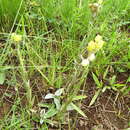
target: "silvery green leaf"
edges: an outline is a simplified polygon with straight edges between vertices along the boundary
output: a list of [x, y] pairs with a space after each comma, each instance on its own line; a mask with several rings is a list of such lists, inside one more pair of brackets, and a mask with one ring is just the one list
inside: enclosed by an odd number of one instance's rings
[[55, 96], [61, 96], [61, 94], [62, 94], [64, 89], [62, 88], [60, 89], [59, 89], [55, 92]]
[[87, 98], [87, 96], [85, 95], [78, 95], [80, 96], [75, 96], [73, 99], [73, 101], [80, 100]]
[[46, 119], [50, 118], [57, 114], [57, 112], [58, 112], [56, 108], [52, 107], [44, 114], [43, 118]]
[[49, 95], [48, 93], [45, 97], [45, 99], [50, 99], [54, 98], [54, 94], [49, 93]]
[[92, 72], [93, 79], [95, 82], [98, 88], [101, 88], [102, 86], [102, 84], [99, 80], [97, 76], [93, 73]]
[[95, 102], [98, 96], [100, 95], [101, 89], [99, 89], [99, 90], [95, 92], [95, 94], [92, 99], [89, 105], [89, 107], [93, 105]]
[[38, 106], [44, 108], [51, 108], [52, 106], [52, 104], [42, 103], [38, 103]]
[[74, 106], [73, 108], [72, 103], [70, 103], [67, 107], [67, 111], [71, 111], [74, 110]]
[[54, 98], [54, 102], [56, 106], [57, 110], [59, 110], [61, 108], [60, 99], [56, 98]]
[[84, 117], [86, 117], [85, 113], [77, 106], [75, 104], [71, 103], [71, 104], [76, 111]]

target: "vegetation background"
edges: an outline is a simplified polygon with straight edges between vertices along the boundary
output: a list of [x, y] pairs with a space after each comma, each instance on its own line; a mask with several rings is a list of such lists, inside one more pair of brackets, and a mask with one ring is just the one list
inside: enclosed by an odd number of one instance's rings
[[[97, 8], [94, 13], [89, 5], [93, 3], [97, 3], [102, 1], [90, 0], [0, 0], [0, 85], [0, 129], [49, 129], [53, 128], [58, 129], [91, 129], [99, 127], [103, 129], [124, 129], [130, 127], [130, 101], [129, 103], [130, 95], [130, 33], [130, 4], [129, 0], [104, 0]], [[90, 41], [94, 39], [97, 35], [101, 35], [105, 43], [102, 49], [96, 54], [96, 58], [89, 66], [85, 67], [81, 66], [81, 54], [85, 59], [87, 56], [87, 46]], [[14, 33], [22, 37], [21, 41], [17, 43], [11, 40], [11, 35]], [[68, 106], [74, 110], [70, 111], [67, 111]], [[45, 98], [48, 94], [52, 94]], [[116, 118], [115, 122], [112, 118]]]

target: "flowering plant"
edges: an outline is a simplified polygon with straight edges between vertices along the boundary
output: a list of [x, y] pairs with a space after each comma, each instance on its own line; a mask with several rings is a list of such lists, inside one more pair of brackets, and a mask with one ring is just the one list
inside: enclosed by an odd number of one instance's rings
[[88, 66], [90, 62], [91, 61], [92, 61], [96, 58], [95, 53], [99, 51], [103, 46], [105, 42], [103, 41], [102, 36], [98, 35], [97, 35], [94, 40], [93, 40], [89, 42], [87, 47], [88, 55], [87, 59], [85, 59], [81, 56], [82, 61], [81, 64], [83, 66]]

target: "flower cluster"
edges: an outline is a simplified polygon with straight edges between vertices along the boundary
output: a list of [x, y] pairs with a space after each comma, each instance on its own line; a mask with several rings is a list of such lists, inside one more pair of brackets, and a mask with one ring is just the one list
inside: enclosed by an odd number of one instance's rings
[[90, 41], [88, 44], [87, 49], [90, 55], [90, 53], [95, 53], [100, 50], [103, 46], [104, 44], [104, 40], [103, 42], [102, 36], [98, 35], [96, 36], [94, 41]]
[[95, 37], [95, 40], [89, 42], [87, 47], [88, 55], [87, 59], [85, 59], [81, 56], [82, 61], [81, 64], [83, 66], [88, 66], [90, 62], [94, 60], [96, 58], [95, 53], [99, 51], [103, 46], [104, 44], [104, 40], [103, 42], [102, 36], [98, 35]]
[[22, 41], [22, 35], [16, 34], [17, 33], [12, 33], [11, 36], [11, 41], [16, 42], [14, 43], [18, 43]]

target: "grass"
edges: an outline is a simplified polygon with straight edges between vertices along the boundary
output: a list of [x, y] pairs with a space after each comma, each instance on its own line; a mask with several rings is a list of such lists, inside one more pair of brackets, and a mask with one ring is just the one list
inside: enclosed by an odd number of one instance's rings
[[[5, 87], [6, 91], [0, 95], [1, 97], [0, 103], [3, 109], [4, 109], [3, 116], [0, 122], [0, 129], [31, 129], [35, 128], [40, 129], [49, 129], [50, 125], [48, 125], [53, 123], [60, 129], [65, 122], [67, 106], [71, 103], [75, 103], [74, 98], [79, 95], [84, 94], [91, 86], [85, 84], [87, 79], [92, 78], [91, 82], [95, 85], [96, 92], [92, 99], [89, 106], [93, 105], [103, 92], [109, 91], [110, 88], [115, 94], [123, 94], [123, 97], [129, 97], [130, 87], [129, 85], [130, 79], [129, 71], [130, 67], [129, 24], [130, 16], [129, 0], [109, 0], [103, 1], [101, 9], [95, 17], [89, 8], [89, 4], [97, 1], [81, 0], [37, 0], [30, 1], [16, 0], [0, 0], [0, 54], [1, 52], [0, 61], [0, 81], [3, 88]], [[100, 34], [105, 42], [104, 46], [100, 51], [96, 53], [96, 59], [87, 67], [82, 67], [80, 55], [87, 58], [87, 46], [89, 42], [95, 38], [97, 34]], [[58, 97], [58, 101], [60, 102], [61, 108], [57, 113], [54, 103], [43, 98], [47, 93], [53, 93], [61, 88], [65, 88], [63, 94]], [[11, 40], [11, 34], [14, 33], [22, 35], [22, 41], [15, 43]], [[45, 117], [41, 117], [46, 110], [51, 110], [47, 113], [50, 117], [43, 121], [42, 125], [40, 124], [40, 120]], [[119, 76], [126, 74], [125, 82], [118, 82]], [[84, 115], [79, 107], [74, 107], [79, 114]], [[42, 107], [38, 105], [41, 101], [44, 106], [47, 102], [50, 106]], [[68, 124], [68, 129], [73, 129], [69, 125], [70, 121]], [[8, 98], [11, 103], [6, 103]]]

